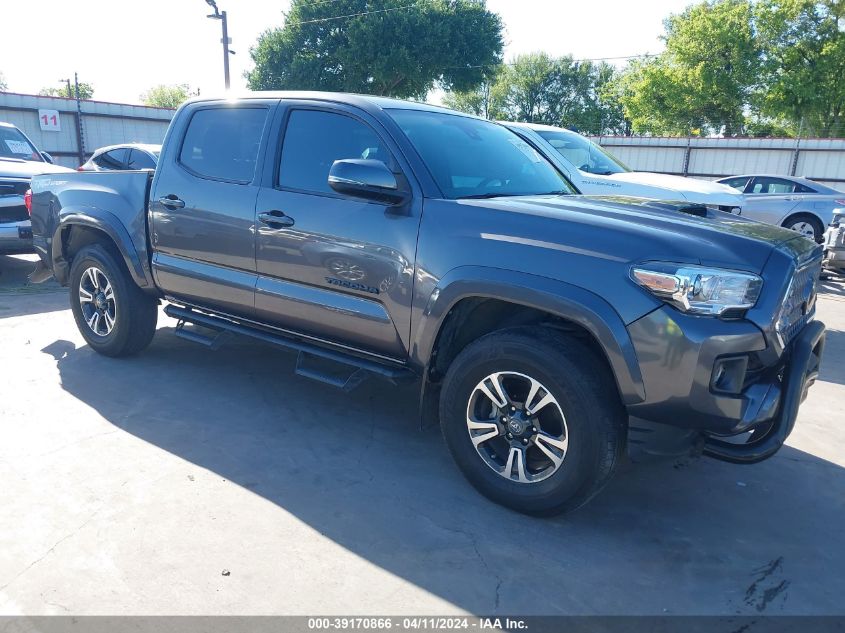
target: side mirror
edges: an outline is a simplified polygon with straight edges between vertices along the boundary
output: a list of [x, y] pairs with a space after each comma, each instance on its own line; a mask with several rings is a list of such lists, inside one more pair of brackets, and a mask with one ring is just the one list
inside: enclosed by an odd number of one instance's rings
[[373, 201], [383, 202], [392, 205], [400, 205], [408, 199], [408, 193], [400, 190], [396, 177], [381, 160], [369, 159], [345, 159], [334, 162], [329, 172], [328, 181], [329, 186], [335, 191], [342, 194]]
[[54, 164], [54, 160], [53, 158], [48, 152], [44, 151], [40, 151], [40, 154], [45, 161], [50, 164]]

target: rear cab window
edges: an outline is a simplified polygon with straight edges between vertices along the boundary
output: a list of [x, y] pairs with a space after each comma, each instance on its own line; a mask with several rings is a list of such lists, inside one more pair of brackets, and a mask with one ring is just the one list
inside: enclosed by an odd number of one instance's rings
[[179, 164], [195, 176], [208, 179], [245, 184], [253, 180], [264, 128], [269, 110], [262, 106], [252, 106], [238, 107], [223, 106], [199, 109], [193, 113], [184, 136], [178, 160]]

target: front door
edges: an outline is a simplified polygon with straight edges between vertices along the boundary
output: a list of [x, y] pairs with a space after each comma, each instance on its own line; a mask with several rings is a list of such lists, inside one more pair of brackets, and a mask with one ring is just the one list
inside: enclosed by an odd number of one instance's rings
[[151, 193], [150, 207], [151, 237], [154, 249], [153, 269], [157, 284], [167, 294], [179, 300], [239, 316], [251, 317], [254, 313], [254, 288], [256, 280], [254, 216], [260, 176], [258, 167], [265, 127], [270, 123], [273, 103], [250, 101], [235, 106], [226, 103], [201, 105], [179, 118], [185, 122], [181, 130], [173, 130], [162, 156]]
[[407, 356], [416, 244], [420, 213], [412, 202], [398, 207], [343, 196], [333, 191], [328, 184], [328, 172], [336, 159], [380, 159], [406, 183], [404, 170], [396, 159], [397, 153], [376, 121], [353, 108], [299, 102], [282, 107], [278, 127], [282, 142], [269, 184], [260, 190], [256, 207], [256, 255], [258, 278], [256, 289], [256, 313], [259, 320], [365, 352], [398, 359]]

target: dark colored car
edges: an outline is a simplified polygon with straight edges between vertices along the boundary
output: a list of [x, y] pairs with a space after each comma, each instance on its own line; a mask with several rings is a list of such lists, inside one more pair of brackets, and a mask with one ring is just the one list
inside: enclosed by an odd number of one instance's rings
[[254, 93], [241, 99], [197, 100], [182, 106], [171, 123], [156, 172], [84, 174], [33, 180], [33, 224], [41, 264], [33, 278], [55, 277], [70, 288], [71, 307], [80, 331], [93, 350], [115, 357], [141, 352], [155, 335], [159, 301], [166, 301], [178, 335], [214, 347], [221, 332], [235, 332], [298, 351], [297, 373], [348, 389], [368, 375], [419, 381], [422, 419], [436, 418], [458, 467], [483, 494], [518, 511], [541, 514], [570, 510], [586, 502], [608, 481], [627, 445], [639, 441], [647, 425], [700, 447], [708, 456], [739, 463], [754, 463], [774, 455], [793, 428], [799, 406], [817, 375], [825, 327], [814, 319], [816, 286], [822, 249], [793, 232], [699, 207], [619, 197], [583, 197], [527, 142], [501, 125], [436, 107], [381, 98], [321, 93]]
[[152, 144], [128, 143], [129, 144], [112, 145], [97, 149], [87, 161], [79, 167], [77, 171], [107, 171], [154, 170], [160, 154], [161, 146]]
[[0, 254], [33, 253], [32, 236], [29, 214], [25, 205], [25, 196], [30, 186], [30, 179], [34, 174], [64, 172], [71, 170], [52, 164], [52, 158], [45, 152], [39, 152], [31, 141], [17, 127], [0, 121]]

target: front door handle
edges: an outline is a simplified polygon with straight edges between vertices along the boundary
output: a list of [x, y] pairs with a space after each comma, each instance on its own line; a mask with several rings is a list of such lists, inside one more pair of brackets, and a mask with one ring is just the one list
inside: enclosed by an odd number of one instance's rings
[[163, 206], [169, 209], [181, 209], [185, 207], [185, 202], [172, 193], [167, 196], [159, 197], [159, 203]]
[[268, 212], [259, 213], [258, 216], [259, 221], [273, 228], [286, 228], [294, 225], [294, 219], [278, 210], [273, 210]]

